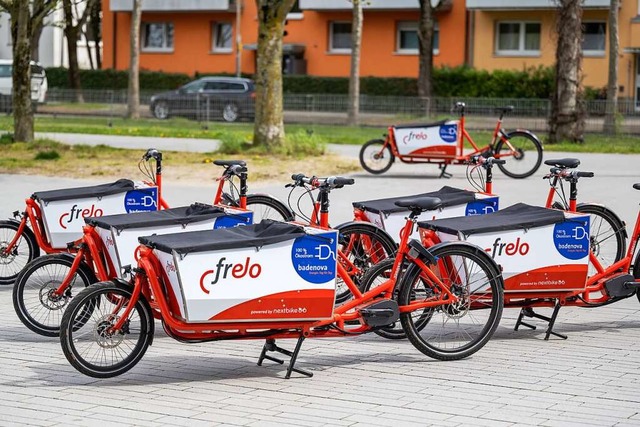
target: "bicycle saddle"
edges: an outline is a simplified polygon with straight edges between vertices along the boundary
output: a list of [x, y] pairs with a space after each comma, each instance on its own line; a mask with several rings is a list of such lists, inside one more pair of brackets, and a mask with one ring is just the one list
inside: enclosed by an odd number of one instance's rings
[[633, 188], [637, 190], [640, 190], [640, 183], [637, 183], [633, 185]]
[[515, 107], [512, 105], [507, 105], [509, 106], [497, 107], [494, 109], [497, 111], [501, 111], [505, 113], [507, 112], [511, 112], [513, 111]]
[[434, 210], [438, 208], [442, 205], [441, 199], [436, 197], [419, 197], [415, 198], [408, 198], [399, 200], [395, 202], [395, 205], [399, 207], [407, 208], [412, 211], [418, 210], [423, 211], [427, 211]]
[[246, 166], [246, 162], [243, 160], [215, 160], [212, 162], [216, 165], [221, 166], [233, 166], [235, 165]]
[[580, 165], [580, 160], [573, 158], [565, 158], [563, 159], [552, 159], [544, 161], [545, 165], [552, 166], [563, 169], [571, 168], [575, 168]]

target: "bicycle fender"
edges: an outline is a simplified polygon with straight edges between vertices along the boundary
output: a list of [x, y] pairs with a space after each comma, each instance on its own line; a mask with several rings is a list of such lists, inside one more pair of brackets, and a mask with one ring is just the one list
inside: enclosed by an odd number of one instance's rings
[[366, 221], [355, 221], [351, 220], [353, 221], [348, 221], [340, 224], [334, 227], [331, 227], [339, 230], [341, 230], [340, 229], [350, 225], [362, 225], [369, 226], [376, 229], [383, 233], [386, 233], [386, 231], [380, 227], [370, 222]]
[[591, 203], [578, 203], [577, 206], [578, 207], [585, 205], [594, 205], [600, 207], [609, 214], [616, 219], [619, 223], [623, 225], [622, 232], [624, 237], [628, 239], [628, 236], [626, 228], [626, 223], [620, 219], [620, 217], [613, 211], [604, 205], [600, 203], [595, 203], [589, 202]]
[[513, 131], [511, 131], [506, 133], [506, 137], [508, 138], [512, 136], [513, 134], [518, 133], [523, 133], [528, 135], [537, 141], [540, 145], [543, 151], [544, 151], [544, 147], [541, 140], [532, 132], [526, 129], [517, 129]]

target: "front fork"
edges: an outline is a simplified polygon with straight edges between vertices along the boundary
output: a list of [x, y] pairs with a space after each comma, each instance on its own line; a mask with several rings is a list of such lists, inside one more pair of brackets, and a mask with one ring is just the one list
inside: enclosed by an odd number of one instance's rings
[[14, 218], [21, 218], [21, 220], [15, 235], [11, 241], [3, 251], [2, 255], [7, 256], [11, 254], [24, 232], [27, 222], [27, 215], [18, 211], [14, 211]]

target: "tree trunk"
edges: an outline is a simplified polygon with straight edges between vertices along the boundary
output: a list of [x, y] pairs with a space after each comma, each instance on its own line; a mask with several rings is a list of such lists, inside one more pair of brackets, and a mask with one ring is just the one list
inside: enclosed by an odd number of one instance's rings
[[134, 0], [131, 22], [130, 47], [130, 63], [129, 74], [128, 97], [128, 108], [127, 117], [131, 119], [140, 119], [139, 80], [139, 48], [140, 42], [139, 37], [140, 33], [141, 17], [142, 0]]
[[102, 60], [100, 46], [102, 38], [101, 27], [101, 0], [97, 0], [93, 5], [90, 13], [89, 24], [92, 30], [93, 35], [94, 39], [95, 49], [95, 61], [97, 70], [102, 68]]
[[64, 25], [64, 32], [67, 43], [68, 57], [69, 64], [68, 75], [70, 87], [74, 92], [76, 102], [83, 103], [84, 99], [82, 93], [79, 68], [78, 62], [77, 47], [78, 38], [80, 33], [80, 24], [76, 25], [74, 22], [74, 15], [72, 7], [72, 0], [62, 0], [65, 27]]
[[608, 79], [607, 90], [607, 94], [605, 116], [603, 132], [607, 134], [615, 134], [617, 130], [616, 127], [616, 118], [618, 99], [618, 91], [617, 86], [619, 43], [618, 26], [619, 0], [611, 0], [610, 5], [608, 21], [609, 45]]
[[552, 115], [550, 119], [550, 127], [549, 142], [553, 143], [565, 140], [581, 143], [584, 139], [584, 129], [585, 111], [581, 85], [582, 81], [582, 4], [583, 0], [561, 0], [556, 23], [558, 36], [556, 52], [556, 86], [552, 102]]
[[266, 146], [270, 149], [282, 147], [285, 141], [285, 134], [283, 120], [283, 113], [282, 62], [282, 43], [285, 18], [296, 0], [256, 0], [258, 12], [258, 44], [257, 51], [255, 121], [254, 126], [254, 144]]
[[34, 138], [34, 127], [31, 94], [31, 72], [30, 68], [31, 38], [29, 33], [29, 29], [31, 17], [29, 2], [25, 1], [19, 1], [15, 7], [14, 11], [11, 15], [12, 20], [13, 52], [13, 72], [12, 76], [13, 92], [14, 140], [22, 142], [32, 142]]
[[419, 49], [419, 64], [418, 87], [418, 95], [426, 100], [432, 97], [433, 93], [432, 75], [433, 65], [433, 51], [435, 23], [434, 20], [434, 11], [429, 0], [420, 0], [420, 16], [418, 33]]
[[352, 0], [353, 8], [351, 43], [351, 67], [349, 85], [349, 98], [347, 123], [350, 125], [357, 125], [359, 112], [360, 84], [360, 71], [359, 73], [363, 19], [363, 10], [361, 0]]

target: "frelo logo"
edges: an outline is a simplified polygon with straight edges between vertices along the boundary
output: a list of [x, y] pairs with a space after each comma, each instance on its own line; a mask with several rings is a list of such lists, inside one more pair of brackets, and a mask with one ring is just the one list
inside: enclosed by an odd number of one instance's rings
[[91, 217], [98, 217], [103, 216], [104, 213], [102, 209], [96, 207], [92, 204], [90, 208], [80, 209], [77, 204], [70, 209], [70, 211], [62, 214], [59, 219], [59, 224], [63, 229], [67, 229], [66, 224], [69, 224], [76, 220], [80, 218]]
[[167, 260], [165, 268], [167, 272], [168, 273], [172, 272], [176, 272], [176, 270], [175, 266], [172, 262], [168, 261]]
[[106, 239], [106, 245], [107, 247], [112, 246], [116, 246], [114, 245], [114, 241], [112, 237], [113, 236], [108, 236]]
[[428, 137], [428, 136], [425, 132], [421, 131], [420, 132], [416, 132], [410, 131], [409, 134], [403, 137], [403, 143], [408, 143], [413, 141], [416, 140], [426, 141]]
[[215, 270], [208, 270], [203, 273], [200, 279], [200, 286], [203, 292], [207, 294], [210, 292], [205, 286], [205, 278], [215, 272], [215, 278], [209, 283], [214, 286], [221, 279], [227, 279], [230, 269], [231, 271], [231, 276], [236, 279], [240, 279], [244, 277], [248, 274], [250, 278], [256, 278], [261, 274], [262, 268], [258, 263], [251, 264], [250, 257], [247, 257], [244, 263], [240, 263], [232, 264], [223, 262], [227, 259], [223, 256], [216, 265]]
[[494, 242], [491, 248], [484, 249], [486, 252], [491, 253], [491, 257], [493, 258], [504, 255], [509, 256], [519, 255], [524, 256], [529, 252], [530, 247], [528, 243], [523, 242], [521, 243], [519, 236], [514, 243], [501, 243], [501, 238], [497, 238]]

